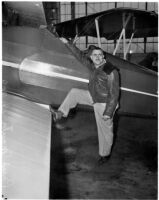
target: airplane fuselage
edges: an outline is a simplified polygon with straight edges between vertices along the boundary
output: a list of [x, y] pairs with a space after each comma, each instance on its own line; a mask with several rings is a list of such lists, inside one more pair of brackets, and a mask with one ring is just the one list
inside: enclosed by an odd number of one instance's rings
[[[25, 27], [9, 27], [3, 29], [3, 82], [5, 86], [5, 90], [37, 102], [47, 104], [60, 105], [66, 95], [71, 88], [78, 88], [87, 89], [89, 73], [89, 70], [78, 61], [61, 41], [46, 29], [40, 29]], [[151, 71], [107, 53], [108, 60], [119, 69], [120, 77], [120, 104], [119, 113], [140, 116], [148, 116], [152, 117], [157, 116], [157, 73]]]

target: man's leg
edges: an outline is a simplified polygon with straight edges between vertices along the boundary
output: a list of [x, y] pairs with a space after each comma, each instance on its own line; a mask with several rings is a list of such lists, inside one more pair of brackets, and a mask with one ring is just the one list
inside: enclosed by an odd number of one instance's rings
[[106, 103], [97, 103], [95, 104], [94, 105], [94, 109], [95, 115], [97, 126], [98, 133], [99, 147], [99, 155], [103, 157], [105, 156], [109, 156], [110, 154], [113, 141], [113, 120], [111, 119], [104, 121], [102, 118]]
[[88, 90], [78, 89], [79, 88], [75, 88], [71, 89], [69, 93], [67, 95], [63, 102], [60, 106], [58, 110], [59, 111], [63, 114], [63, 117], [67, 117], [70, 110], [70, 109], [75, 108], [77, 104], [89, 105], [93, 105], [93, 101], [91, 96]]

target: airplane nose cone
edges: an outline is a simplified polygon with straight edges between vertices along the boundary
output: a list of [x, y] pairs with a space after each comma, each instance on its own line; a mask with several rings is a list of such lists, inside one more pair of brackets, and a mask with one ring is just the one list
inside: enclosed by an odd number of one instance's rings
[[40, 52], [38, 52], [24, 59], [20, 66], [20, 73], [19, 71], [21, 81], [27, 84], [31, 84], [37, 86], [46, 87], [51, 89], [55, 89], [65, 91], [69, 91], [73, 87], [86, 88], [88, 81], [89, 74], [89, 70], [79, 62], [63, 43], [57, 38], [46, 30], [42, 30], [45, 31], [45, 36], [42, 43]]

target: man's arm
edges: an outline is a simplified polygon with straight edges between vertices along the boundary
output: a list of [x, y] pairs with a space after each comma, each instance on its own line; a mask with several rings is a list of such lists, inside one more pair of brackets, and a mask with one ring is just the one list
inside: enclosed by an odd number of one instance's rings
[[106, 105], [105, 111], [104, 111], [103, 115], [105, 119], [106, 120], [113, 117], [113, 115], [118, 103], [119, 93], [119, 75], [117, 71], [118, 70], [113, 70], [109, 76], [108, 74], [108, 82], [109, 86], [108, 84], [109, 90], [109, 97], [108, 101]]
[[66, 44], [66, 45], [80, 62], [91, 70], [93, 70], [93, 66], [91, 60], [83, 53], [85, 52], [79, 51], [81, 50], [77, 48], [73, 43], [69, 41], [64, 38], [60, 38], [61, 41]]

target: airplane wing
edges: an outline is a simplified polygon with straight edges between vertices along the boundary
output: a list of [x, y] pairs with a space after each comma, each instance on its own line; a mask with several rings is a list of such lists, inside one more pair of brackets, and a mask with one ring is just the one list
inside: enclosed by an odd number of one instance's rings
[[108, 40], [114, 40], [118, 38], [120, 34], [123, 27], [123, 20], [124, 16], [126, 18], [130, 16], [130, 19], [128, 25], [127, 23], [126, 32], [126, 38], [130, 38], [133, 31], [134, 33], [135, 31], [134, 38], [153, 37], [157, 36], [158, 34], [158, 16], [155, 12], [151, 12], [129, 8], [115, 8], [117, 9], [113, 9], [101, 12], [72, 20], [71, 20], [56, 24], [56, 30], [60, 37], [74, 38], [76, 35], [81, 36], [90, 36], [95, 37], [97, 36], [95, 23], [95, 19], [98, 19], [100, 36], [104, 37]]
[[16, 96], [2, 93], [2, 105], [3, 110], [2, 114], [3, 122], [2, 128], [3, 136], [3, 147], [2, 145], [3, 153], [3, 161], [2, 165], [3, 171], [2, 178], [3, 176], [2, 189], [2, 193], [5, 199], [48, 199], [49, 197], [50, 166], [51, 130], [51, 116], [50, 112], [46, 109], [37, 104]]

